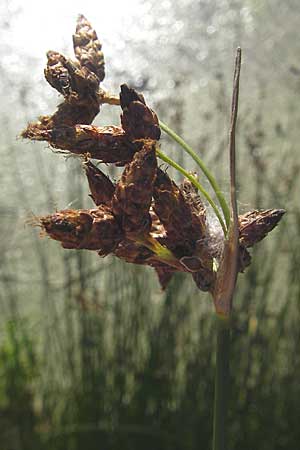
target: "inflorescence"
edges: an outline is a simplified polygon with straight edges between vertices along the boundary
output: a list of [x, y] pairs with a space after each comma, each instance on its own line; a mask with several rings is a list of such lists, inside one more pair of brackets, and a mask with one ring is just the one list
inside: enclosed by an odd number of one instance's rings
[[[64, 248], [95, 250], [101, 257], [111, 254], [131, 263], [153, 266], [157, 273], [161, 285], [164, 289], [175, 272], [189, 272], [200, 290], [213, 292], [224, 246], [225, 237], [221, 227], [213, 225], [207, 214], [207, 209], [195, 186], [187, 178], [178, 186], [157, 163], [161, 131], [157, 115], [147, 105], [143, 96], [125, 84], [121, 85], [119, 96], [112, 96], [100, 87], [105, 75], [104, 59], [101, 45], [94, 30], [84, 16], [80, 15], [73, 38], [75, 61], [66, 58], [58, 52], [49, 51], [45, 76], [48, 83], [64, 96], [64, 100], [53, 115], [40, 117], [37, 122], [29, 124], [21, 136], [33, 140], [46, 141], [53, 147], [70, 153], [82, 155], [85, 172], [95, 208], [78, 210], [66, 209], [38, 219], [38, 223], [50, 238], [59, 241]], [[239, 216], [239, 246], [238, 271], [242, 272], [250, 263], [249, 248], [264, 238], [279, 222], [285, 211], [279, 208], [262, 211], [255, 210]], [[122, 110], [120, 126], [109, 126], [99, 127], [91, 125], [103, 103], [120, 106]], [[103, 163], [124, 166], [124, 170], [118, 182], [114, 183], [93, 163], [93, 159]]]

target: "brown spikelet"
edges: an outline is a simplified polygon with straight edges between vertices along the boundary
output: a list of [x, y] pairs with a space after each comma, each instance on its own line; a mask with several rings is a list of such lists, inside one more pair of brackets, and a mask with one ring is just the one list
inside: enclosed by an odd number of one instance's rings
[[275, 228], [285, 213], [285, 210], [281, 209], [268, 209], [270, 210], [260, 211], [255, 210], [239, 216], [239, 240], [241, 245], [246, 248], [251, 247], [266, 237], [266, 236], [271, 230]]
[[112, 203], [113, 212], [118, 219], [126, 233], [127, 236], [138, 235], [142, 235], [149, 232], [151, 228], [151, 220], [149, 212], [152, 195], [153, 185], [156, 175], [157, 164], [155, 148], [155, 143], [152, 141], [145, 141], [144, 146], [134, 157], [131, 163], [127, 164], [120, 180], [116, 187]]
[[85, 171], [88, 181], [90, 189], [91, 195], [90, 195], [94, 202], [97, 206], [103, 204], [110, 206], [113, 194], [115, 189], [115, 185], [111, 181], [108, 176], [107, 176], [89, 160], [84, 163], [84, 167]]
[[169, 177], [164, 171], [158, 168], [156, 181], [154, 187], [154, 200], [153, 209], [159, 218], [165, 229], [171, 246], [175, 252], [176, 256], [180, 258], [184, 256], [192, 256], [195, 250], [196, 242], [203, 237], [201, 227], [198, 222], [193, 219], [191, 207], [178, 187]]
[[144, 144], [141, 142], [133, 143], [129, 141], [123, 129], [119, 127], [112, 126], [102, 127], [97, 127], [89, 125], [77, 125], [72, 127], [57, 127], [50, 129], [29, 126], [22, 134], [23, 137], [29, 137], [30, 139], [47, 141], [53, 147], [69, 151], [75, 154], [82, 154], [89, 153], [90, 157], [101, 161], [105, 163], [113, 163], [121, 166], [132, 160], [134, 153]]
[[78, 63], [75, 63], [68, 59], [58, 52], [52, 51], [47, 52], [47, 65], [44, 72], [45, 77], [49, 84], [65, 97], [65, 101], [59, 105], [57, 111], [52, 115], [40, 117], [38, 121], [34, 123], [30, 123], [27, 128], [22, 133], [22, 137], [37, 140], [44, 140], [41, 132], [50, 130], [56, 127], [72, 126], [78, 124], [91, 124], [94, 119], [99, 112], [101, 103], [103, 99], [99, 90], [99, 78], [95, 73], [84, 66], [80, 67]]
[[60, 92], [65, 98], [65, 102], [59, 105], [58, 109], [53, 115], [48, 118], [47, 128], [51, 128], [56, 125], [61, 125], [90, 124], [98, 113], [100, 109], [101, 96], [98, 90], [99, 86], [99, 79], [95, 74], [84, 67], [80, 68], [77, 64], [66, 58], [58, 52], [50, 51], [47, 54], [48, 61], [45, 71], [45, 76], [50, 85]]
[[118, 225], [111, 211], [108, 207], [101, 205], [99, 208], [87, 210], [63, 210], [47, 216], [40, 218], [40, 225], [51, 238], [60, 242], [64, 248], [73, 249], [81, 249], [98, 250], [102, 255], [106, 255], [112, 252], [123, 238], [123, 234]]
[[92, 97], [97, 98], [99, 85], [99, 79], [95, 74], [85, 67], [81, 67], [76, 63], [65, 57], [58, 52], [52, 51], [47, 51], [47, 65], [44, 72], [46, 80], [48, 81], [50, 85], [56, 89], [68, 99], [72, 95], [74, 98], [81, 99], [81, 101], [86, 101]]
[[57, 127], [72, 126], [78, 124], [90, 124], [99, 112], [101, 100], [97, 92], [98, 82], [94, 80], [90, 74], [85, 73], [74, 66], [74, 64], [58, 53], [53, 51], [47, 53], [48, 59], [47, 67], [45, 70], [45, 76], [50, 85], [56, 89], [65, 96], [65, 101], [58, 106], [57, 110], [54, 114], [46, 116], [41, 116], [37, 122], [30, 123], [20, 136], [34, 140], [50, 140], [44, 137], [43, 132], [47, 132]]
[[100, 81], [103, 81], [105, 74], [105, 69], [104, 58], [102, 50], [102, 46], [99, 40], [95, 31], [87, 19], [83, 15], [79, 15], [77, 22], [76, 31], [73, 36], [73, 40], [74, 52], [76, 57], [80, 63], [81, 66], [88, 68], [91, 72], [95, 73]]
[[139, 94], [133, 89], [129, 88], [126, 84], [121, 85], [120, 102], [123, 113], [121, 116], [121, 122], [125, 131], [132, 140], [139, 139], [146, 139], [159, 140], [161, 134], [157, 117], [154, 111], [151, 110], [146, 104], [143, 96]]

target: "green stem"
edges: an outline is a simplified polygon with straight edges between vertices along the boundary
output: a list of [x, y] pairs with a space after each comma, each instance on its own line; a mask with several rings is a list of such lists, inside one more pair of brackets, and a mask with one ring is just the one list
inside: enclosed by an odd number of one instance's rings
[[207, 178], [211, 185], [218, 199], [220, 205], [223, 212], [227, 228], [229, 227], [230, 219], [230, 211], [226, 201], [224, 197], [216, 180], [205, 164], [202, 160], [190, 146], [179, 136], [170, 128], [165, 124], [159, 120], [159, 124], [162, 130], [164, 131], [184, 149], [194, 160], [203, 172]]
[[227, 232], [227, 228], [215, 203], [208, 193], [204, 188], [193, 175], [188, 172], [181, 166], [166, 155], [160, 150], [157, 149], [156, 152], [157, 156], [164, 161], [184, 175], [185, 177], [189, 179], [194, 186], [203, 194], [212, 207], [220, 223], [224, 233], [225, 236]]
[[218, 321], [216, 360], [215, 389], [213, 431], [213, 443], [212, 450], [226, 450], [226, 423], [228, 406], [229, 388], [229, 363], [230, 341], [230, 326], [228, 317], [225, 319], [218, 316], [217, 321]]

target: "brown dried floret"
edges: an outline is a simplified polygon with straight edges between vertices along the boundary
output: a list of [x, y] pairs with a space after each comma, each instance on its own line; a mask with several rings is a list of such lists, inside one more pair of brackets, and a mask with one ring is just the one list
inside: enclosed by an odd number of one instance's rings
[[153, 186], [156, 176], [157, 164], [155, 146], [155, 142], [151, 141], [144, 141], [144, 148], [134, 155], [133, 161], [127, 164], [120, 180], [116, 187], [112, 203], [112, 208], [115, 215], [118, 219], [126, 233], [127, 236], [143, 235], [149, 233], [151, 226], [151, 220], [149, 212], [151, 202]]
[[143, 142], [131, 143], [122, 128], [113, 126], [99, 127], [88, 125], [77, 125], [72, 127], [57, 127], [50, 129], [44, 129], [29, 127], [23, 133], [23, 137], [29, 137], [30, 139], [47, 141], [53, 147], [69, 151], [75, 154], [82, 154], [89, 153], [90, 157], [96, 159], [100, 160], [105, 163], [114, 163], [121, 166], [132, 160], [133, 156], [137, 150], [142, 147]]
[[281, 209], [271, 209], [267, 210], [261, 211], [256, 210], [249, 212], [239, 216], [239, 240], [241, 245], [246, 248], [251, 247], [255, 244], [263, 239], [271, 230], [275, 228], [285, 213], [285, 210]]
[[160, 131], [158, 119], [154, 111], [149, 108], [146, 104], [143, 96], [137, 93], [134, 89], [130, 88], [125, 84], [121, 85], [120, 102], [123, 113], [121, 116], [121, 122], [125, 131], [132, 140], [139, 139], [146, 139], [159, 140], [161, 132]]
[[196, 246], [196, 242], [203, 237], [201, 226], [193, 217], [191, 207], [174, 181], [172, 181], [166, 173], [160, 169], [158, 169], [153, 193], [154, 201], [153, 207], [155, 212], [166, 230], [167, 236], [171, 246], [178, 258], [185, 256], [193, 256]]
[[111, 180], [97, 167], [89, 160], [84, 163], [84, 167], [85, 171], [88, 181], [90, 189], [91, 194], [90, 195], [94, 202], [97, 206], [103, 204], [110, 206], [115, 187]]
[[103, 81], [105, 74], [105, 69], [104, 58], [102, 50], [102, 46], [99, 40], [95, 31], [92, 27], [88, 20], [82, 14], [78, 16], [76, 31], [73, 37], [73, 43], [75, 55], [79, 62], [82, 67], [87, 67], [88, 69], [96, 74], [100, 81]]
[[62, 246], [69, 249], [79, 249], [98, 250], [102, 255], [106, 255], [114, 251], [117, 246], [124, 236], [116, 220], [111, 211], [111, 209], [102, 204], [99, 208], [87, 210], [63, 210], [47, 216], [41, 217], [39, 221], [41, 226], [48, 235], [53, 239], [61, 242]]

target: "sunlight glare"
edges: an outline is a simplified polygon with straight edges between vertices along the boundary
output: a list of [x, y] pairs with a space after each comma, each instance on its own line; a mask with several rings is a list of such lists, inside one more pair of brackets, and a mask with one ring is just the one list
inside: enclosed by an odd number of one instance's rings
[[[13, 2], [13, 11], [10, 41], [12, 45], [16, 45], [22, 53], [34, 55], [36, 58], [44, 57], [45, 52], [50, 49], [61, 51], [63, 49], [71, 49], [72, 43], [70, 35], [74, 33], [76, 19], [78, 14], [84, 14], [91, 22], [100, 35], [101, 32], [101, 40], [105, 36], [111, 41], [117, 38], [120, 29], [129, 25], [133, 17], [139, 14], [139, 10], [146, 3], [141, 0], [131, 0], [125, 2], [121, 0], [111, 0], [103, 2], [97, 2], [89, 0], [84, 1], [74, 0], [71, 2], [64, 2], [60, 0], [53, 0], [47, 4], [34, 0], [26, 0], [25, 7], [21, 1], [17, 1]], [[21, 13], [13, 13], [18, 7]]]

